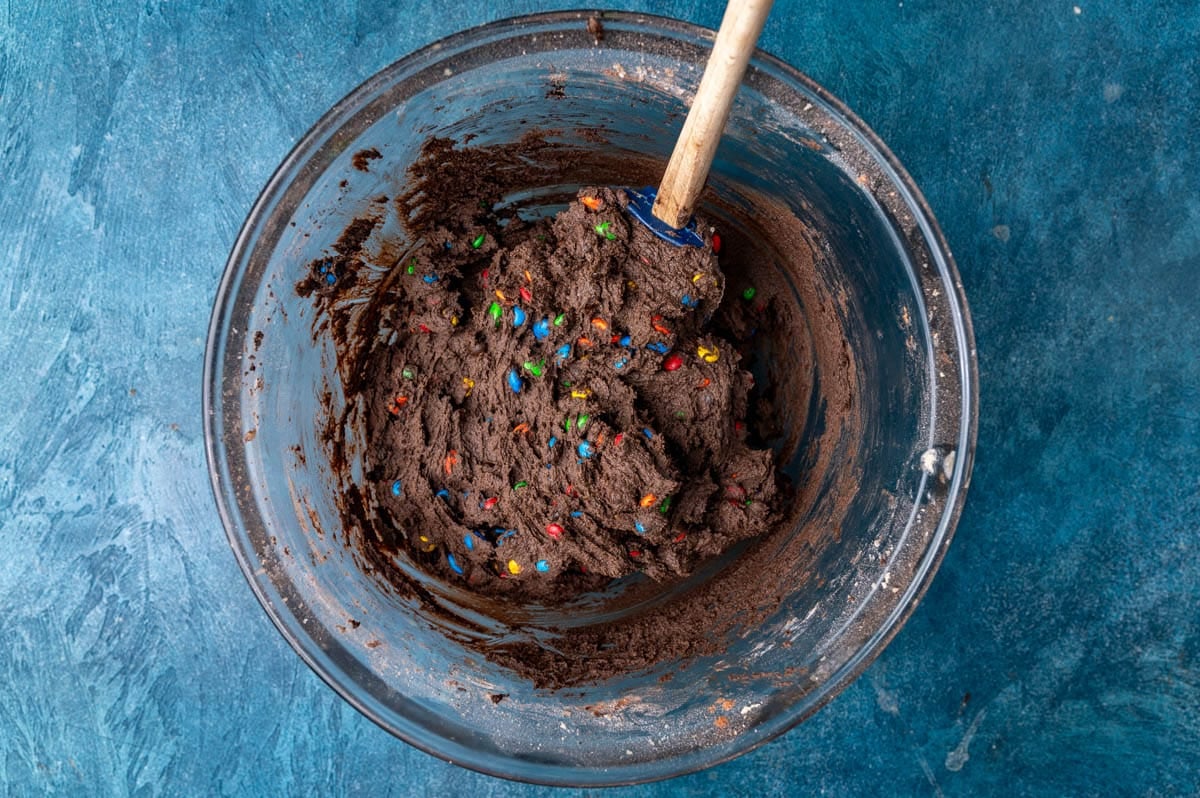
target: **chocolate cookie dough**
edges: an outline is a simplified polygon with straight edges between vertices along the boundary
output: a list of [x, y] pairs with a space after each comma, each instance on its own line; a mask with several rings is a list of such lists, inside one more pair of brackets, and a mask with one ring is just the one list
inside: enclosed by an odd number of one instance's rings
[[368, 472], [385, 534], [379, 545], [399, 549], [443, 578], [462, 580], [477, 592], [562, 600], [639, 570], [656, 581], [687, 575], [702, 561], [770, 528], [777, 481], [772, 450], [748, 444], [745, 420], [753, 377], [739, 366], [738, 346], [709, 329], [726, 287], [710, 233], [703, 247], [679, 247], [661, 240], [628, 214], [624, 191], [587, 188], [557, 217], [531, 222], [496, 216], [488, 203], [474, 203], [427, 229], [420, 246], [406, 255], [381, 312], [380, 327], [392, 333], [368, 355], [365, 393]]
[[855, 355], [840, 332], [846, 301], [817, 265], [824, 244], [789, 206], [751, 191], [702, 197], [721, 233], [701, 224], [705, 247], [682, 251], [652, 237], [624, 212], [622, 192], [576, 191], [583, 185], [641, 186], [661, 176], [663, 164], [650, 156], [607, 150], [595, 131], [573, 131], [581, 146], [552, 131], [531, 130], [512, 142], [473, 145], [433, 136], [401, 174], [372, 161], [388, 188], [340, 215], [334, 242], [294, 286], [313, 302], [313, 342], [332, 345], [337, 367], [316, 420], [341, 529], [316, 533], [344, 543], [356, 565], [447, 636], [545, 690], [568, 688], [674, 665], [654, 677], [664, 681], [702, 656], [717, 656], [815, 571], [814, 560], [841, 535], [839, 521], [856, 489], [857, 470], [831, 465], [854, 461], [862, 424], [855, 402]]

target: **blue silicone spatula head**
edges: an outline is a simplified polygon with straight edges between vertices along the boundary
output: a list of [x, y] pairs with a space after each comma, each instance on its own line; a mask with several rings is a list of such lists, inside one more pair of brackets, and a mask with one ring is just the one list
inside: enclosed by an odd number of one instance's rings
[[683, 228], [675, 228], [653, 215], [653, 208], [656, 198], [656, 188], [646, 187], [640, 190], [630, 189], [625, 190], [629, 200], [628, 211], [658, 237], [677, 246], [692, 246], [701, 247], [704, 243], [703, 237], [697, 232], [694, 217]]

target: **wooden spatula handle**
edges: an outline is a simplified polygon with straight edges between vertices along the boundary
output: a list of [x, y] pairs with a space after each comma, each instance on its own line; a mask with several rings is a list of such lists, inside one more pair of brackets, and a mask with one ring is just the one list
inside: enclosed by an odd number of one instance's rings
[[734, 99], [771, 7], [773, 0], [730, 0], [699, 86], [659, 188], [653, 210], [654, 216], [674, 228], [683, 227], [691, 217], [696, 201], [705, 183]]

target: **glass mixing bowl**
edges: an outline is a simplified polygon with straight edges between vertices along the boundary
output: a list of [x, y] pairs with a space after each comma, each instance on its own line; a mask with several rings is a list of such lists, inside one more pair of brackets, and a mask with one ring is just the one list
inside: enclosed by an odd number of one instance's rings
[[[711, 46], [714, 33], [679, 21], [606, 12], [601, 41], [588, 28], [587, 14], [566, 12], [507, 20], [456, 34], [398, 61], [360, 86], [319, 120], [278, 168], [250, 213], [228, 261], [211, 320], [204, 379], [207, 454], [222, 520], [239, 564], [271, 619], [303, 659], [344, 698], [385, 729], [435, 756], [487, 773], [537, 783], [588, 786], [643, 782], [696, 770], [732, 758], [781, 734], [817, 710], [859, 674], [895, 634], [925, 591], [950, 541], [968, 485], [976, 428], [976, 367], [970, 323], [958, 274], [933, 216], [911, 179], [879, 139], [835, 98], [797, 71], [762, 52], [754, 56], [715, 162], [701, 212], [761, 257], [732, 283], [780, 285], [809, 330], [763, 353], [760, 381], [773, 381], [790, 400], [780, 441], [783, 468], [799, 487], [791, 525], [760, 545], [705, 570], [705, 579], [754, 578], [754, 557], [788, 557], [792, 565], [758, 620], [722, 631], [717, 653], [667, 660], [645, 670], [565, 690], [541, 690], [480, 655], [479, 638], [526, 635], [552, 646], [555, 621], [585, 624], [634, 610], [596, 596], [570, 609], [526, 607], [530, 630], [480, 616], [450, 626], [423, 601], [453, 602], [457, 587], [430, 583], [429, 599], [401, 596], [362, 564], [339, 510], [339, 495], [361, 477], [361, 452], [350, 434], [336, 464], [322, 438], [347, 406], [333, 335], [294, 287], [312, 260], [329, 251], [341, 230], [379, 194], [392, 192], [431, 134], [482, 145], [513, 141], [531, 130], [546, 131], [548, 143], [577, 151], [582, 169], [550, 173], [529, 168], [529, 185], [506, 199], [531, 214], [550, 213], [581, 183], [621, 185], [656, 181], [629, 164], [665, 163]], [[775, 229], [802, 221], [817, 257], [810, 269], [795, 270]], [[365, 170], [354, 167], [354, 154], [374, 147], [380, 156]], [[697, 590], [698, 577], [670, 590]]]

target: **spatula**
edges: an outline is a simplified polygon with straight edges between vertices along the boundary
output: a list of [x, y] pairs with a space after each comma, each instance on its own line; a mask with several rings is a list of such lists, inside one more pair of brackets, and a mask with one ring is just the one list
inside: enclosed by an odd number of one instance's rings
[[627, 189], [630, 213], [661, 238], [679, 246], [703, 246], [703, 238], [695, 229], [692, 213], [706, 180], [736, 94], [774, 0], [731, 0], [728, 4], [698, 89], [658, 189], [649, 187], [639, 190]]

